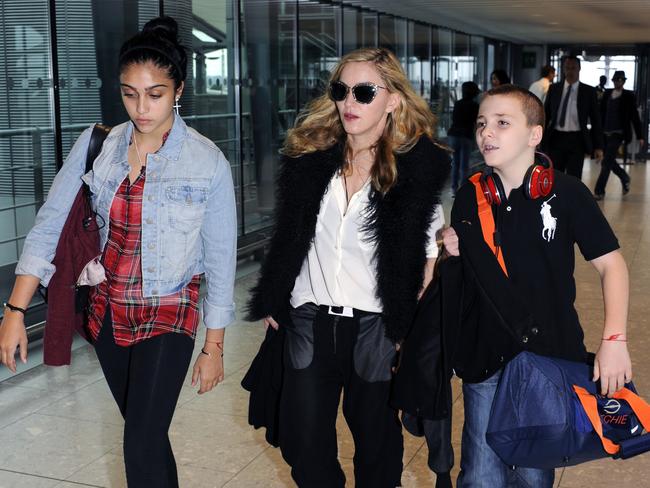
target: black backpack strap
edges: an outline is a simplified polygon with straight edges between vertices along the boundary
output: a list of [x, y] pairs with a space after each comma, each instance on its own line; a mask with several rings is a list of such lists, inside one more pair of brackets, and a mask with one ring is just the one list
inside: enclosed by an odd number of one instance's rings
[[87, 153], [85, 171], [86, 174], [92, 169], [94, 161], [98, 156], [101, 151], [103, 143], [111, 129], [111, 127], [100, 124], [96, 124], [93, 128]]
[[[85, 174], [92, 170], [94, 161], [98, 156], [101, 151], [102, 146], [112, 127], [100, 124], [95, 124], [92, 131], [86, 157]], [[83, 193], [85, 197], [85, 201], [86, 215], [83, 221], [84, 228], [88, 229], [91, 225], [96, 214], [92, 211], [91, 194], [89, 186], [82, 180]]]

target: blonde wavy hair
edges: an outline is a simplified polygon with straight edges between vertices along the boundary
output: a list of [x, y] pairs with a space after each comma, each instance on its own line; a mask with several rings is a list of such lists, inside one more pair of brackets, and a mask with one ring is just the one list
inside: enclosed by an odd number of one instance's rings
[[417, 142], [422, 135], [426, 134], [432, 141], [436, 120], [425, 100], [415, 93], [399, 61], [391, 51], [383, 48], [364, 48], [353, 51], [342, 58], [333, 71], [329, 79], [327, 92], [308, 103], [304, 111], [299, 115], [293, 128], [289, 130], [281, 153], [291, 157], [296, 157], [319, 150], [325, 150], [340, 142], [345, 144], [344, 153], [345, 159], [343, 171], [349, 173], [352, 151], [346, 141], [346, 135], [335, 103], [329, 96], [329, 82], [339, 80], [345, 65], [355, 62], [372, 62], [389, 93], [399, 93], [399, 104], [388, 116], [383, 133], [372, 149], [376, 158], [371, 171], [371, 179], [374, 189], [384, 194], [393, 186], [397, 178], [396, 155], [408, 152]]

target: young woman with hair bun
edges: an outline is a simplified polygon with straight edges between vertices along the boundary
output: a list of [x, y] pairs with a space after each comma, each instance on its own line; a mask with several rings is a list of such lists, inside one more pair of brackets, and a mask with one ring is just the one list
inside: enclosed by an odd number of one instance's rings
[[168, 431], [192, 354], [199, 320], [199, 288], [201, 275], [205, 275], [207, 292], [202, 304], [203, 320], [207, 328], [205, 341], [193, 368], [192, 385], [199, 384], [199, 394], [213, 389], [223, 378], [224, 328], [234, 320], [233, 288], [236, 259], [236, 216], [234, 192], [229, 162], [212, 142], [187, 126], [174, 109], [183, 93], [187, 60], [185, 48], [178, 42], [176, 22], [168, 16], [148, 21], [143, 30], [122, 45], [119, 60], [119, 80], [123, 103], [130, 120], [112, 129], [90, 172], [84, 175], [85, 159], [92, 129], [81, 134], [55, 179], [48, 196], [27, 239], [16, 269], [17, 279], [0, 330], [1, 362], [16, 372], [14, 354], [18, 345], [23, 362], [27, 356], [27, 341], [22, 310], [27, 307], [40, 281], [46, 287], [55, 269], [51, 263], [64, 222], [83, 180], [90, 186], [94, 211], [107, 224], [100, 230], [101, 260], [106, 278], [91, 290], [88, 329], [104, 374], [124, 420], [124, 456], [128, 487], [178, 487], [178, 477]]

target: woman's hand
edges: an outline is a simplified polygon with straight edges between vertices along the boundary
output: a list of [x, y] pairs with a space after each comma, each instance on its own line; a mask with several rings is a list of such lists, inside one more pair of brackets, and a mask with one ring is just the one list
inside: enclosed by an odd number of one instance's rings
[[598, 381], [600, 378], [601, 394], [610, 397], [632, 379], [632, 369], [631, 362], [627, 347], [627, 343], [622, 340], [603, 340], [595, 358], [594, 367], [594, 374], [593, 381]]
[[459, 248], [459, 242], [458, 237], [453, 227], [446, 227], [442, 232], [443, 243], [445, 251], [451, 256], [459, 256], [460, 253]]
[[224, 377], [223, 352], [223, 347], [222, 343], [214, 343], [210, 342], [205, 344], [195, 363], [193, 368], [192, 381], [192, 386], [200, 385], [198, 393], [202, 394], [211, 390], [219, 383], [223, 381]]
[[6, 308], [0, 329], [0, 362], [12, 371], [12, 373], [16, 373], [16, 363], [15, 356], [16, 348], [20, 347], [20, 358], [23, 363], [27, 363], [27, 344], [28, 344], [23, 314]]
[[270, 316], [266, 316], [263, 320], [265, 330], [267, 330], [270, 325], [273, 329], [278, 330], [279, 328], [279, 324]]

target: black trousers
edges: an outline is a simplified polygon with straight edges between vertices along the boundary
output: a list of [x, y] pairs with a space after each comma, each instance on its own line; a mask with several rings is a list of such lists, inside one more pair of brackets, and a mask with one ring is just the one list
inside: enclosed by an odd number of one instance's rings
[[322, 308], [310, 303], [289, 311], [290, 319], [280, 325], [286, 328], [285, 353], [285, 369], [280, 409], [280, 446], [285, 459], [291, 467], [292, 477], [300, 488], [337, 488], [345, 486], [345, 477], [337, 458], [336, 421], [340, 397], [343, 390], [343, 413], [352, 434], [355, 444], [354, 467], [356, 488], [394, 488], [401, 485], [403, 445], [400, 423], [396, 412], [388, 406], [391, 370], [396, 354], [394, 345], [384, 337], [384, 325], [380, 314], [355, 311], [355, 317], [349, 318], [330, 314]]
[[581, 132], [568, 132], [554, 131], [550, 135], [550, 139], [547, 148], [549, 156], [553, 162], [554, 168], [558, 170], [581, 179], [585, 155], [585, 150]]
[[611, 134], [605, 136], [605, 145], [604, 156], [601, 165], [601, 169], [595, 188], [594, 193], [598, 195], [604, 195], [607, 183], [611, 172], [618, 176], [622, 184], [626, 184], [630, 178], [626, 171], [620, 166], [616, 160], [618, 149], [623, 142], [623, 134]]
[[115, 345], [111, 315], [108, 311], [95, 346], [96, 353], [110, 389], [121, 413], [125, 420], [123, 445], [127, 482], [130, 488], [156, 488], [179, 487], [175, 460], [168, 435], [169, 428], [184, 379], [188, 370], [194, 344], [189, 336], [173, 333], [168, 333], [148, 339], [129, 347]]

